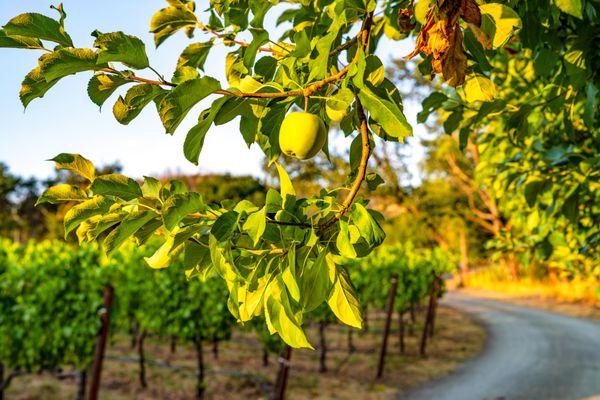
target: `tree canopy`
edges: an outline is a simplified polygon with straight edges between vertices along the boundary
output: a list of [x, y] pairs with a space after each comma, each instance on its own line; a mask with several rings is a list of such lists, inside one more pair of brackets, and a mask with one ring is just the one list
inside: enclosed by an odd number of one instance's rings
[[[346, 258], [364, 257], [383, 242], [382, 217], [358, 195], [365, 181], [372, 189], [383, 181], [371, 159], [373, 148], [382, 142], [402, 142], [413, 130], [404, 115], [401, 92], [388, 77], [376, 51], [383, 36], [395, 41], [414, 36], [417, 45], [409, 57], [419, 57], [418, 68], [425, 75], [438, 76], [443, 85], [423, 101], [420, 123], [436, 112], [448, 134], [457, 131], [461, 148], [477, 144], [484, 160], [477, 165], [491, 180], [496, 198], [513, 198], [501, 207], [515, 210], [514, 228], [498, 233], [513, 248], [533, 245], [548, 256], [561, 253], [563, 247], [581, 264], [598, 241], [598, 91], [599, 51], [598, 3], [584, 0], [538, 0], [479, 3], [472, 0], [407, 1], [385, 0], [323, 0], [311, 1], [211, 0], [208, 8], [198, 11], [194, 1], [168, 0], [166, 7], [156, 12], [149, 24], [157, 47], [181, 30], [191, 39], [201, 35], [182, 51], [170, 80], [152, 67], [142, 40], [122, 32], [93, 32], [93, 48], [76, 47], [66, 30], [67, 15], [62, 5], [55, 6], [56, 18], [36, 13], [21, 14], [8, 21], [0, 31], [0, 46], [42, 51], [37, 67], [25, 75], [20, 96], [25, 107], [71, 73], [92, 73], [87, 90], [91, 100], [100, 107], [116, 92], [120, 93], [113, 105], [114, 116], [121, 124], [129, 124], [147, 106], [154, 104], [167, 134], [174, 134], [181, 122], [200, 101], [210, 98], [212, 105], [198, 114], [198, 123], [187, 132], [183, 152], [188, 161], [196, 164], [210, 126], [225, 124], [237, 118], [242, 141], [259, 146], [280, 178], [280, 191], [269, 190], [260, 206], [248, 200], [208, 203], [196, 192], [190, 191], [179, 181], [162, 182], [146, 176], [143, 183], [117, 173], [97, 174], [91, 161], [77, 154], [62, 153], [53, 159], [57, 167], [80, 175], [85, 185], [60, 184], [45, 190], [38, 203], [77, 202], [65, 215], [65, 235], [75, 232], [80, 242], [102, 240], [107, 253], [115, 250], [131, 237], [141, 244], [157, 233], [164, 243], [147, 261], [152, 268], [165, 268], [183, 251], [187, 264], [205, 276], [220, 275], [229, 289], [228, 309], [242, 323], [264, 313], [269, 330], [294, 347], [312, 347], [302, 330], [303, 316], [326, 302], [340, 321], [360, 328], [362, 321], [357, 296], [345, 269]], [[340, 187], [324, 188], [308, 197], [297, 197], [294, 185], [280, 161], [279, 128], [288, 111], [299, 108], [316, 115], [330, 128], [340, 129], [351, 141], [346, 182]], [[226, 83], [209, 76], [205, 63], [209, 53], [215, 46], [227, 46]], [[265, 26], [267, 16], [284, 28], [277, 38]], [[523, 232], [522, 244], [512, 232]], [[329, 155], [328, 142], [321, 150]]]

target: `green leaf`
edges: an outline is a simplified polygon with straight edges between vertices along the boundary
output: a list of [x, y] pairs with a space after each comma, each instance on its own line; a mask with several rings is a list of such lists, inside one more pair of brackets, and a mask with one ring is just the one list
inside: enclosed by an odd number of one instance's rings
[[465, 96], [465, 100], [470, 103], [478, 101], [491, 102], [496, 96], [496, 89], [494, 84], [491, 80], [484, 76], [479, 74], [472, 74], [467, 76], [463, 88]]
[[570, 79], [570, 84], [578, 88], [584, 86], [586, 82], [587, 72], [586, 60], [584, 52], [582, 50], [574, 49], [569, 51], [564, 54], [564, 61], [565, 67], [567, 74]]
[[352, 259], [356, 258], [357, 254], [352, 244], [350, 239], [350, 235], [347, 221], [339, 220], [340, 230], [336, 239], [336, 245], [341, 255]]
[[347, 113], [350, 106], [354, 100], [354, 93], [350, 89], [346, 88], [341, 88], [336, 94], [326, 100], [326, 112], [328, 117], [333, 121], [338, 122], [342, 120]]
[[443, 126], [445, 133], [449, 135], [453, 133], [459, 126], [463, 119], [463, 108], [461, 107], [452, 112], [443, 122]]
[[537, 75], [545, 76], [549, 76], [554, 68], [557, 64], [559, 57], [558, 53], [550, 49], [542, 48], [537, 51], [534, 58], [533, 66], [535, 71]]
[[25, 36], [13, 35], [7, 35], [4, 29], [0, 29], [0, 48], [10, 48], [33, 49], [39, 49], [43, 48], [43, 44], [38, 38], [34, 38]]
[[101, 233], [118, 223], [123, 219], [124, 215], [121, 213], [108, 213], [110, 214], [96, 215], [82, 222], [77, 229], [76, 232], [79, 244], [86, 242], [91, 242], [97, 238]]
[[291, 297], [295, 302], [299, 302], [301, 297], [300, 288], [298, 283], [298, 279], [296, 267], [296, 249], [295, 245], [291, 245], [288, 251], [287, 258], [287, 262], [281, 276], [284, 283], [287, 288], [289, 293]]
[[243, 60], [245, 66], [249, 69], [253, 66], [255, 61], [257, 52], [261, 46], [268, 42], [269, 38], [268, 32], [261, 28], [251, 28], [250, 31], [252, 35], [252, 40], [249, 45], [245, 48]]
[[40, 68], [36, 67], [26, 75], [22, 83], [22, 84], [19, 96], [24, 107], [27, 107], [31, 101], [37, 98], [42, 98], [46, 92], [58, 82], [58, 78], [48, 83], [42, 74]]
[[40, 58], [39, 65], [42, 74], [47, 82], [62, 78], [69, 75], [84, 71], [93, 71], [99, 68], [96, 64], [97, 55], [93, 50], [84, 48], [64, 48], [44, 55]]
[[126, 93], [125, 97], [119, 96], [113, 107], [113, 113], [118, 122], [125, 125], [129, 124], [130, 122], [140, 114], [144, 107], [156, 98], [164, 93], [165, 91], [156, 85], [148, 84], [140, 84], [130, 88]]
[[265, 203], [266, 212], [270, 214], [278, 212], [282, 207], [282, 198], [279, 192], [278, 192], [270, 187], [267, 191]]
[[141, 228], [147, 223], [159, 215], [151, 211], [147, 210], [145, 211], [139, 211], [131, 214], [124, 219], [106, 238], [103, 245], [107, 254], [110, 254], [119, 248], [125, 241], [131, 237]]
[[243, 230], [247, 232], [251, 239], [252, 239], [255, 246], [258, 244], [266, 228], [266, 208], [264, 207], [259, 210], [249, 215], [247, 219], [243, 225]]
[[62, 153], [48, 161], [55, 161], [56, 169], [61, 170], [68, 170], [73, 172], [76, 174], [85, 178], [91, 182], [94, 180], [95, 174], [95, 168], [92, 162], [78, 154]]
[[432, 92], [428, 97], [423, 100], [422, 104], [423, 110], [417, 114], [417, 123], [425, 123], [430, 114], [440, 108], [442, 105], [448, 98], [446, 95], [440, 92]]
[[203, 145], [205, 137], [210, 127], [213, 123], [223, 105], [227, 102], [228, 98], [226, 95], [213, 102], [210, 108], [203, 111], [199, 116], [198, 123], [188, 131], [184, 144], [184, 154], [187, 159], [196, 165], [198, 164], [199, 158]]
[[327, 250], [321, 249], [318, 254], [317, 258], [313, 260], [308, 260], [302, 268], [301, 282], [301, 303], [305, 312], [309, 312], [313, 310], [323, 303], [328, 297], [331, 286], [326, 260]]
[[238, 278], [239, 274], [236, 268], [231, 261], [231, 253], [218, 246], [219, 242], [212, 234], [209, 238], [209, 245], [212, 264], [221, 277], [227, 282], [228, 286], [231, 291], [232, 285]]
[[48, 202], [49, 203], [56, 204], [71, 201], [82, 201], [88, 199], [87, 193], [77, 186], [68, 184], [60, 184], [49, 188], [45, 190], [36, 202], [36, 206], [40, 204]]
[[92, 34], [96, 38], [93, 46], [99, 49], [97, 59], [97, 64], [102, 64], [110, 62], [120, 62], [125, 65], [137, 69], [143, 69], [148, 67], [149, 63], [145, 48], [145, 44], [138, 38], [134, 36], [128, 35], [120, 31], [105, 34], [95, 30]]
[[147, 263], [151, 268], [158, 269], [162, 269], [167, 267], [171, 264], [172, 260], [177, 254], [179, 249], [173, 249], [174, 239], [174, 235], [168, 235], [165, 241], [157, 251], [150, 257], [146, 257], [144, 258]]
[[491, 39], [492, 48], [496, 49], [505, 45], [508, 41], [522, 26], [521, 19], [515, 11], [505, 5], [496, 3], [479, 4], [479, 8], [482, 15], [482, 19], [481, 30]]
[[393, 96], [393, 91], [391, 94], [388, 87], [381, 90], [374, 91], [365, 85], [360, 91], [358, 95], [363, 105], [369, 112], [371, 116], [384, 130], [387, 134], [400, 140], [408, 136], [412, 135], [412, 128], [404, 115], [400, 104], [396, 102]]
[[[488, 47], [490, 47], [489, 39], [475, 26], [471, 25], [470, 24], [469, 29], [464, 30], [464, 38], [463, 42], [467, 50], [473, 57], [482, 71], [488, 71], [492, 70], [492, 66], [489, 63], [484, 50], [484, 46], [480, 40]], [[476, 35], [477, 34], [482, 36], [478, 38]]]
[[176, 194], [168, 198], [165, 202], [162, 209], [162, 216], [165, 227], [169, 230], [171, 230], [179, 224], [179, 222], [189, 214], [204, 211], [205, 206], [201, 196], [197, 193], [193, 192]]
[[264, 299], [265, 317], [268, 328], [271, 333], [277, 332], [284, 342], [295, 348], [305, 348], [314, 349], [307, 339], [305, 334], [296, 318], [292, 309], [290, 303], [284, 284], [280, 276], [271, 282], [267, 288]]
[[208, 55], [213, 45], [213, 40], [206, 42], [200, 42], [191, 44], [186, 47], [179, 57], [177, 65], [178, 69], [185, 67], [191, 67], [195, 69], [200, 69], [204, 71], [204, 65]]
[[181, 84], [172, 90], [164, 97], [159, 106], [159, 114], [167, 133], [173, 133], [177, 127], [193, 106], [206, 97], [221, 88], [219, 81], [213, 78], [206, 76], [201, 78], [187, 81]]
[[140, 246], [144, 244], [151, 238], [155, 231], [161, 227], [162, 223], [160, 219], [154, 219], [147, 223], [134, 234], [137, 245]]
[[378, 186], [384, 183], [384, 181], [382, 177], [378, 174], [374, 172], [371, 172], [367, 174], [366, 179], [367, 186], [370, 191], [372, 191], [376, 190]]
[[265, 16], [268, 11], [273, 5], [272, 3], [261, 0], [249, 0], [249, 6], [252, 12], [253, 18], [250, 22], [251, 27], [255, 27], [262, 28]]
[[351, 216], [352, 220], [360, 232], [361, 236], [371, 247], [375, 247], [381, 244], [385, 238], [385, 233], [371, 214], [361, 203], [353, 203], [351, 210]]
[[279, 163], [275, 163], [279, 175], [280, 183], [280, 190], [281, 196], [285, 202], [288, 195], [295, 197], [296, 193], [290, 178], [286, 171]]
[[102, 196], [97, 196], [73, 207], [66, 213], [64, 219], [65, 237], [76, 227], [84, 221], [91, 217], [108, 213], [109, 209], [115, 202]]
[[577, 220], [579, 212], [579, 191], [577, 186], [574, 190], [570, 190], [568, 195], [561, 207], [561, 211], [564, 216], [573, 224], [577, 223]]
[[160, 189], [162, 186], [159, 180], [155, 178], [148, 176], [144, 176], [144, 182], [141, 187], [143, 196], [148, 199], [160, 199]]
[[65, 31], [62, 25], [57, 21], [44, 15], [37, 13], [25, 13], [12, 18], [3, 28], [7, 35], [15, 35], [51, 41], [59, 44], [65, 47], [72, 47], [73, 43], [70, 37]]
[[157, 47], [165, 41], [169, 37], [182, 28], [192, 29], [197, 25], [198, 21], [194, 13], [190, 8], [183, 6], [172, 6], [162, 9], [153, 15], [150, 24], [150, 32], [154, 33], [155, 44]]
[[336, 274], [333, 288], [327, 302], [330, 308], [339, 320], [348, 325], [362, 330], [363, 324], [363, 318], [358, 297], [354, 289], [346, 272], [340, 268], [335, 268]]
[[104, 103], [114, 92], [117, 88], [125, 84], [129, 83], [129, 81], [117, 75], [101, 74], [97, 74], [92, 77], [88, 84], [87, 92], [92, 102], [101, 107]]
[[385, 77], [385, 69], [382, 62], [377, 56], [373, 55], [369, 55], [365, 60], [366, 64], [366, 68], [364, 72], [364, 77], [365, 81], [376, 87], [380, 85], [384, 81]]
[[327, 75], [330, 57], [329, 55], [333, 44], [337, 37], [339, 32], [339, 26], [335, 25], [330, 28], [331, 30], [326, 35], [319, 38], [315, 46], [316, 56], [311, 58], [308, 64], [310, 72], [308, 79], [310, 81], [323, 78]]
[[582, 0], [554, 0], [555, 5], [562, 11], [568, 14], [583, 20], [583, 7]]
[[120, 174], [105, 174], [107, 175], [102, 175], [95, 178], [90, 188], [95, 194], [106, 196], [115, 196], [127, 201], [142, 197], [142, 192], [140, 186], [135, 180]]
[[524, 189], [524, 194], [528, 205], [532, 208], [535, 204], [539, 194], [543, 188], [545, 183], [543, 180], [538, 179], [534, 179], [527, 182]]
[[220, 242], [227, 240], [231, 237], [237, 225], [239, 214], [236, 212], [230, 210], [219, 216], [212, 226], [210, 231], [212, 236], [213, 236]]

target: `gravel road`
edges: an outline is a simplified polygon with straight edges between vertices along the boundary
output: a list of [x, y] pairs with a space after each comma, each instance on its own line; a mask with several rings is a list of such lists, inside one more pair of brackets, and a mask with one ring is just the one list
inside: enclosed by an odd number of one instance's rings
[[600, 399], [600, 324], [590, 321], [453, 292], [447, 295], [443, 303], [472, 315], [484, 325], [488, 334], [486, 344], [481, 354], [463, 365], [450, 375], [408, 392], [399, 394], [397, 400], [511, 400], [515, 399], [530, 400], [561, 400]]

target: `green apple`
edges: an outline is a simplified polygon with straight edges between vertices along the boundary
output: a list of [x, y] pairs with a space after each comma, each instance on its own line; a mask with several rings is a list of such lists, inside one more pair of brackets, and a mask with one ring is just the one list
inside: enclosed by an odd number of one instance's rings
[[283, 153], [289, 156], [304, 160], [312, 158], [321, 150], [325, 143], [327, 138], [327, 130], [322, 120], [316, 115], [305, 112], [291, 112], [283, 120], [279, 133], [279, 144]]

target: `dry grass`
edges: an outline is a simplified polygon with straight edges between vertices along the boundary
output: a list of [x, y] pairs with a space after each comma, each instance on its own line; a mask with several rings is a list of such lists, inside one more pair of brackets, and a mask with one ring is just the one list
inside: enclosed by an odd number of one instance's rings
[[[318, 351], [294, 351], [288, 389], [288, 399], [390, 399], [398, 392], [446, 374], [480, 350], [484, 341], [484, 330], [469, 317], [453, 309], [441, 307], [434, 337], [429, 346], [427, 359], [418, 356], [418, 333], [421, 326], [417, 321], [414, 335], [406, 337], [406, 355], [399, 354], [397, 331], [390, 339], [385, 375], [381, 381], [374, 381], [378, 347], [381, 339], [382, 313], [371, 313], [370, 320], [371, 330], [367, 333], [353, 335], [357, 350], [349, 355], [347, 348], [347, 330], [339, 325], [332, 325], [327, 328], [328, 354], [328, 373], [318, 374]], [[152, 365], [147, 368], [148, 389], [140, 389], [137, 364], [106, 359], [100, 398], [114, 400], [137, 399], [191, 399], [194, 394], [194, 353], [189, 345], [180, 345], [175, 354], [171, 354], [166, 343], [152, 338], [147, 340], [147, 355], [149, 359], [166, 361], [180, 369], [174, 370]], [[219, 359], [213, 359], [210, 349], [205, 348], [205, 357], [210, 371], [207, 378], [207, 399], [258, 399], [267, 397], [276, 373], [275, 357], [271, 355], [270, 366], [262, 366], [260, 346], [251, 334], [236, 333], [231, 341], [221, 345]], [[6, 399], [29, 399], [52, 400], [73, 398], [75, 387], [73, 380], [60, 381], [46, 374], [17, 377], [8, 389]], [[118, 336], [108, 349], [108, 356], [136, 358], [135, 352], [130, 349], [127, 338]], [[309, 328], [309, 336], [317, 343], [316, 328]]]
[[504, 285], [492, 286], [484, 288], [474, 287], [467, 287], [459, 290], [461, 291], [476, 296], [500, 300], [510, 303], [518, 305], [541, 309], [580, 318], [586, 318], [600, 322], [600, 305], [581, 301], [567, 301], [551, 296], [547, 294], [543, 295], [538, 291], [525, 289], [523, 285], [519, 286], [518, 282], [511, 285]]
[[535, 298], [545, 300], [553, 300], [562, 303], [585, 303], [591, 306], [600, 307], [600, 283], [597, 278], [591, 276], [587, 278], [561, 279], [555, 276], [542, 279], [536, 279], [529, 276], [524, 276], [517, 280], [511, 279], [508, 274], [506, 269], [496, 265], [471, 271], [465, 278], [463, 284], [468, 287], [504, 293], [513, 297], [526, 298]]

